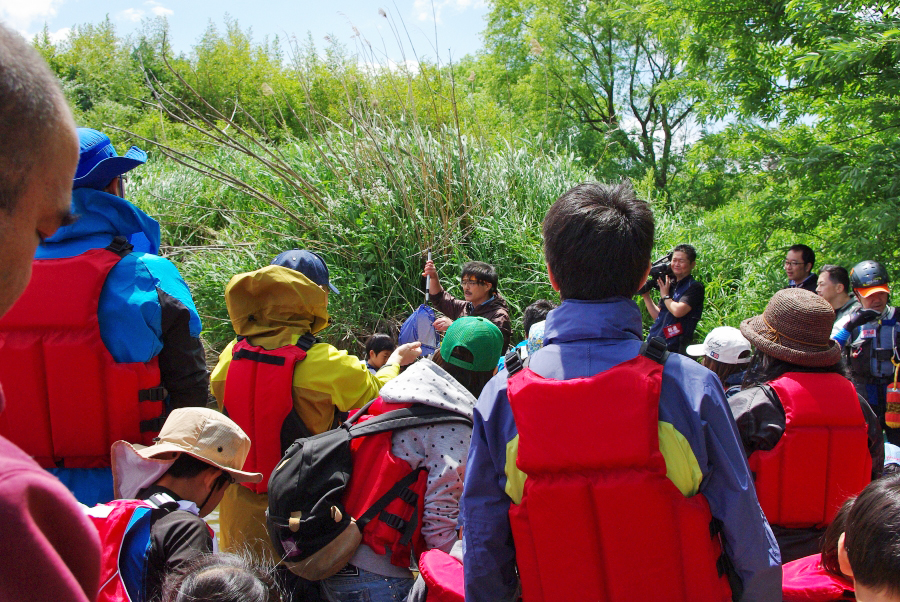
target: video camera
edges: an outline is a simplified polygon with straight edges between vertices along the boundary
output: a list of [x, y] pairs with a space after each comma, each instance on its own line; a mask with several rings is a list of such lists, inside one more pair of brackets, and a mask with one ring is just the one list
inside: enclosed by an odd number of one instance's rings
[[647, 282], [641, 288], [637, 294], [642, 295], [653, 289], [658, 289], [659, 287], [657, 280], [665, 276], [673, 278], [676, 277], [671, 269], [671, 262], [674, 251], [670, 251], [664, 256], [658, 259], [652, 263]]

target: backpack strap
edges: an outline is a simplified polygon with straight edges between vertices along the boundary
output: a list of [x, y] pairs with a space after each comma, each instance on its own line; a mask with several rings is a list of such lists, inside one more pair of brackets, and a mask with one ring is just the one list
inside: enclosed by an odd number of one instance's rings
[[368, 408], [372, 401], [341, 426], [347, 428], [351, 439], [363, 436], [407, 428], [444, 423], [461, 423], [472, 426], [472, 419], [452, 411], [414, 403], [411, 407], [391, 411], [371, 418], [360, 424], [353, 424]]
[[654, 337], [644, 341], [640, 349], [640, 354], [662, 365], [664, 365], [670, 354], [667, 348], [665, 341], [660, 337]]

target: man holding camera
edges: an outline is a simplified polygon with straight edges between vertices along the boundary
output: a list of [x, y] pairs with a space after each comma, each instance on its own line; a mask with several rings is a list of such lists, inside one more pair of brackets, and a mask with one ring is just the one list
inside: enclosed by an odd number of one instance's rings
[[672, 250], [669, 269], [655, 282], [660, 291], [659, 306], [652, 301], [649, 289], [641, 294], [651, 317], [655, 320], [649, 331], [648, 338], [663, 337], [669, 351], [685, 354], [686, 346], [692, 343], [696, 326], [702, 314], [705, 291], [703, 284], [693, 278], [691, 274], [696, 262], [696, 250], [690, 244], [680, 244]]

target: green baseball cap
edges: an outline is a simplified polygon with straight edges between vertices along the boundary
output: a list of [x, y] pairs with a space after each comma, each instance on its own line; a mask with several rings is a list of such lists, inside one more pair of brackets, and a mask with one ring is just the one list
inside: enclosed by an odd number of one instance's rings
[[[441, 358], [450, 364], [473, 371], [480, 372], [491, 370], [497, 366], [497, 362], [502, 350], [503, 342], [503, 336], [498, 327], [490, 321], [481, 317], [467, 316], [455, 320], [447, 330], [443, 338], [440, 349]], [[460, 355], [468, 357], [468, 354], [458, 354], [458, 350], [466, 350], [471, 354], [472, 360], [463, 359]]]

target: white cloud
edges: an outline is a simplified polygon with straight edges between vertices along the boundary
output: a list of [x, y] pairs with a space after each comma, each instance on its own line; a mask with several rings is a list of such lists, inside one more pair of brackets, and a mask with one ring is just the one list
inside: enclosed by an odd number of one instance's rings
[[150, 7], [150, 11], [154, 16], [161, 17], [165, 17], [170, 16], [174, 14], [173, 10], [165, 7], [161, 4], [153, 0], [149, 0], [144, 4]]
[[57, 44], [64, 41], [68, 38], [71, 31], [70, 27], [63, 27], [58, 30], [53, 32], [49, 32], [49, 38], [52, 43]]
[[442, 23], [442, 13], [444, 9], [451, 10], [460, 13], [470, 9], [483, 7], [485, 4], [485, 0], [414, 0], [413, 6], [413, 10], [418, 21], [422, 21]]
[[140, 21], [145, 14], [143, 10], [134, 8], [129, 8], [119, 12], [117, 16], [119, 20], [134, 22]]
[[17, 29], [30, 29], [34, 22], [40, 23], [49, 19], [56, 15], [58, 6], [62, 4], [63, 0], [0, 0], [0, 20], [10, 26]]

